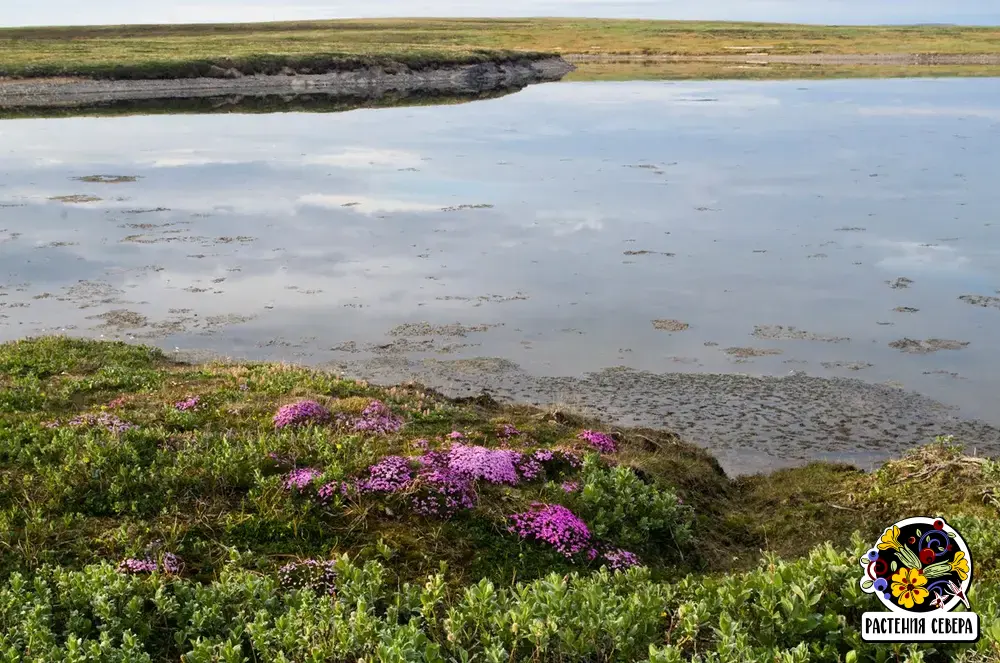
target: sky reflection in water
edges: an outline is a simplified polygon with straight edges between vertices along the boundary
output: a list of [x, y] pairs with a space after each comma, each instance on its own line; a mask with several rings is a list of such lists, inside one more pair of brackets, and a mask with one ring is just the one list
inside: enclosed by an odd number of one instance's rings
[[[417, 357], [503, 356], [541, 374], [574, 374], [618, 364], [660, 371], [730, 371], [782, 375], [794, 370], [899, 382], [995, 422], [990, 395], [1000, 386], [1000, 309], [969, 306], [959, 295], [996, 296], [1000, 283], [1000, 225], [993, 168], [1000, 146], [1000, 89], [993, 80], [936, 80], [716, 83], [565, 83], [536, 86], [509, 97], [463, 105], [318, 114], [180, 116], [0, 121], [0, 260], [6, 284], [0, 306], [0, 339], [76, 325], [75, 333], [115, 335], [90, 316], [124, 308], [163, 328], [133, 327], [122, 336], [154, 333], [162, 347], [209, 348], [240, 356], [318, 361], [367, 356], [329, 350], [354, 340], [358, 349], [400, 341], [387, 332], [402, 323], [503, 325], [414, 347]], [[966, 349], [914, 356], [887, 347], [903, 338], [969, 340]], [[783, 325], [850, 341], [770, 340], [752, 337], [755, 325]], [[738, 364], [722, 350], [731, 346], [780, 349], [783, 353]], [[109, 184], [73, 180], [95, 174], [139, 176], [136, 182]], [[691, 329], [675, 333], [654, 329], [652, 319], [683, 320]], [[100, 201], [67, 204], [49, 197], [91, 195]], [[860, 372], [822, 363], [872, 363]], [[887, 285], [900, 276], [914, 280], [906, 289]]]

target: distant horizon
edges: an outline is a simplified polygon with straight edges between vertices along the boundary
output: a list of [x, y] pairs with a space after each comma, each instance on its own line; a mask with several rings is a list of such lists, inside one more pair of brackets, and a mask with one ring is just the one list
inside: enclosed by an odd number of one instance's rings
[[814, 0], [804, 3], [799, 0], [704, 0], [695, 6], [684, 0], [508, 0], [501, 4], [479, 0], [427, 0], [416, 7], [406, 0], [372, 0], [364, 5], [364, 16], [358, 13], [358, 3], [347, 0], [295, 0], [294, 4], [271, 5], [256, 0], [166, 0], [137, 6], [129, 0], [105, 0], [96, 6], [68, 0], [37, 0], [0, 11], [0, 27], [34, 27], [238, 23], [352, 19], [419, 18], [610, 18], [655, 20], [793, 23], [812, 25], [865, 25], [888, 26], [947, 25], [977, 27], [1000, 26], [1000, 7], [995, 0], [955, 0], [945, 7], [935, 0], [885, 0], [875, 3], [864, 0]]

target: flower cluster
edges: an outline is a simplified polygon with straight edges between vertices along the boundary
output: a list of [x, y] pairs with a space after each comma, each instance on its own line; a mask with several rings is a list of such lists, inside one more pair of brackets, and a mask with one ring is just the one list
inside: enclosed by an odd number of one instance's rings
[[473, 482], [469, 477], [444, 468], [428, 466], [417, 476], [416, 489], [411, 500], [412, 507], [418, 515], [440, 518], [448, 518], [460, 511], [475, 508], [476, 498]]
[[129, 573], [133, 574], [146, 573], [152, 573], [158, 570], [158, 566], [155, 561], [148, 557], [144, 559], [128, 558], [121, 561], [118, 567], [118, 571], [122, 573]]
[[309, 589], [319, 594], [335, 595], [336, 587], [336, 579], [335, 562], [331, 560], [323, 561], [310, 559], [286, 564], [278, 572], [280, 582], [285, 588], [304, 589]]
[[544, 472], [544, 468], [541, 462], [533, 456], [521, 455], [517, 463], [517, 470], [525, 480], [532, 481]]
[[193, 396], [178, 402], [174, 404], [175, 409], [179, 411], [186, 411], [191, 410], [196, 408], [200, 401], [200, 397], [196, 396]]
[[503, 424], [500, 428], [497, 434], [498, 438], [507, 443], [511, 438], [516, 437], [521, 435], [521, 432], [513, 424]]
[[[139, 428], [134, 424], [124, 421], [116, 416], [108, 413], [102, 413], [100, 414], [84, 414], [73, 418], [66, 423], [71, 426], [79, 426], [102, 427], [114, 434], [119, 435], [127, 431]], [[45, 427], [54, 428], [59, 426], [61, 422], [57, 421], [47, 423]]]
[[385, 404], [378, 400], [373, 400], [357, 417], [341, 419], [352, 431], [379, 434], [388, 434], [398, 432], [402, 427], [404, 422], [401, 418], [393, 414]]
[[276, 429], [281, 429], [285, 427], [324, 423], [330, 420], [331, 416], [330, 412], [317, 402], [310, 400], [306, 400], [285, 405], [280, 408], [274, 417], [273, 421]]
[[162, 562], [162, 567], [165, 572], [169, 574], [176, 575], [180, 573], [183, 569], [183, 562], [176, 554], [167, 552], [163, 555]]
[[571, 493], [575, 492], [579, 489], [580, 485], [577, 481], [565, 481], [560, 486], [563, 491], [567, 493]]
[[360, 492], [377, 492], [392, 493], [406, 489], [413, 480], [413, 473], [410, 467], [410, 459], [400, 456], [388, 456], [369, 468], [369, 478], [358, 483], [357, 487]]
[[339, 494], [346, 497], [348, 493], [349, 485], [347, 482], [341, 482], [336, 481], [325, 484], [317, 490], [317, 498], [321, 504], [327, 504], [332, 500], [335, 495]]
[[523, 538], [533, 539], [548, 543], [565, 556], [570, 557], [587, 549], [591, 538], [591, 533], [584, 522], [564, 506], [533, 503], [532, 510], [508, 516], [513, 523], [509, 530]]
[[603, 557], [607, 564], [608, 568], [614, 571], [626, 569], [642, 565], [641, 561], [638, 556], [631, 552], [620, 548], [612, 548], [603, 553]]
[[300, 491], [313, 482], [317, 478], [322, 475], [322, 472], [314, 468], [308, 467], [304, 467], [291, 470], [284, 483], [285, 490], [290, 490], [295, 489]]
[[122, 396], [107, 403], [107, 408], [111, 409], [115, 409], [124, 405], [128, 402], [128, 398], [126, 396]]
[[502, 449], [491, 449], [480, 446], [470, 446], [457, 443], [452, 445], [448, 453], [448, 466], [454, 472], [472, 479], [481, 479], [494, 484], [516, 485], [519, 480], [517, 464], [521, 459], [521, 454], [515, 451]]
[[587, 429], [580, 432], [577, 438], [587, 442], [601, 453], [614, 453], [617, 449], [617, 444], [611, 435], [604, 433]]

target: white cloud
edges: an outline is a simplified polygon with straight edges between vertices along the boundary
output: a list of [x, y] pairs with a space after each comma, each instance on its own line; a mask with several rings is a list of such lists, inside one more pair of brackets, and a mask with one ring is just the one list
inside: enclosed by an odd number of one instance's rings
[[298, 204], [329, 208], [346, 208], [358, 213], [370, 215], [382, 212], [386, 213], [397, 212], [417, 212], [440, 211], [443, 205], [414, 201], [349, 195], [325, 194], [307, 194], [298, 198]]
[[373, 167], [404, 168], [419, 167], [422, 163], [420, 155], [412, 152], [398, 150], [376, 149], [360, 147], [351, 147], [337, 153], [321, 154], [305, 157], [300, 163], [307, 165], [323, 165], [349, 169], [361, 169]]
[[943, 245], [929, 246], [918, 242], [906, 241], [880, 240], [875, 243], [879, 246], [883, 246], [896, 253], [878, 261], [876, 265], [883, 268], [895, 270], [900, 270], [904, 269], [946, 271], [961, 269], [969, 263], [970, 259], [962, 254], [955, 247]]
[[895, 106], [880, 106], [878, 107], [863, 107], [858, 109], [858, 114], [866, 116], [909, 117], [971, 117], [1000, 120], [1000, 109], [994, 108], [964, 107], [917, 107]]
[[604, 229], [603, 217], [591, 211], [539, 211], [535, 216], [536, 222], [533, 226], [547, 228], [554, 236], [564, 236], [588, 230], [599, 231]]

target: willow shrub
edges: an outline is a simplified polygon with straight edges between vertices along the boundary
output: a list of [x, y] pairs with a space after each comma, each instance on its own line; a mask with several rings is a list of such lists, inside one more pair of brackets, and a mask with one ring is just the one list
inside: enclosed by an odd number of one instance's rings
[[[47, 566], [30, 578], [14, 573], [0, 588], [0, 661], [154, 661], [182, 659], [188, 663], [270, 661], [612, 661], [789, 661], [1000, 661], [1000, 589], [995, 582], [979, 582], [970, 596], [981, 618], [984, 635], [976, 645], [872, 645], [860, 641], [860, 613], [873, 608], [870, 597], [859, 591], [856, 559], [867, 546], [859, 539], [851, 552], [823, 546], [793, 563], [767, 557], [754, 572], [719, 576], [691, 576], [677, 583], [656, 583], [644, 567], [616, 573], [554, 575], [504, 588], [485, 580], [457, 591], [449, 590], [441, 573], [428, 577], [424, 584], [395, 585], [388, 570], [376, 561], [357, 562], [341, 556], [334, 564], [337, 586], [334, 596], [319, 596], [310, 591], [283, 589], [276, 578], [242, 570], [238, 554], [217, 580], [208, 584], [161, 575], [123, 575], [106, 563], [72, 571]], [[988, 523], [968, 523], [965, 534], [971, 546]]]

